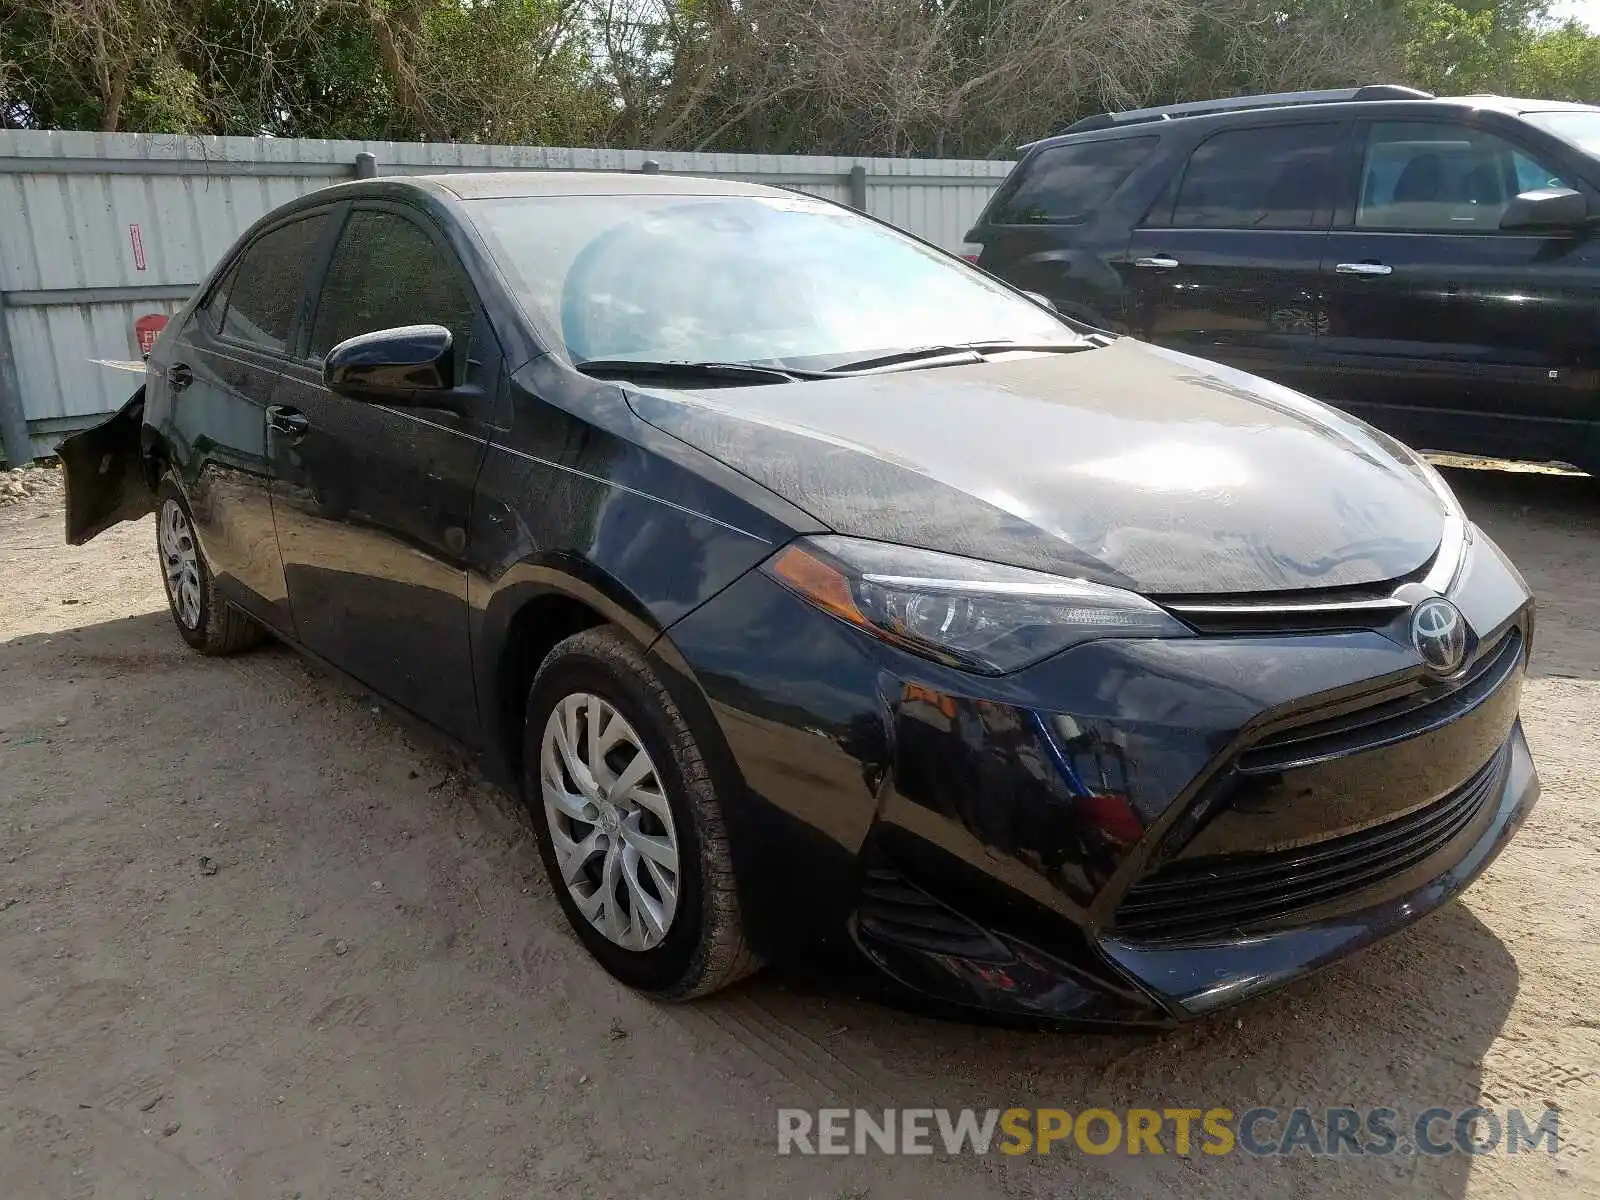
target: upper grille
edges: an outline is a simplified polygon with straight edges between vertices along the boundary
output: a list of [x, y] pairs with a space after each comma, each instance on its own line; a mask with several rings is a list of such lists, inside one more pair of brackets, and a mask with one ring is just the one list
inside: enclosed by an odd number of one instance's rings
[[1450, 794], [1400, 818], [1356, 832], [1284, 851], [1174, 860], [1134, 884], [1116, 912], [1116, 929], [1130, 937], [1194, 938], [1239, 933], [1291, 913], [1357, 893], [1426, 859], [1466, 829], [1500, 785], [1510, 753], [1503, 746], [1486, 765]]
[[1524, 642], [1519, 630], [1514, 629], [1480, 654], [1462, 677], [1447, 683], [1431, 684], [1397, 697], [1266, 735], [1238, 757], [1235, 768], [1244, 775], [1288, 770], [1393, 744], [1438, 729], [1462, 717], [1498, 691], [1519, 666]]

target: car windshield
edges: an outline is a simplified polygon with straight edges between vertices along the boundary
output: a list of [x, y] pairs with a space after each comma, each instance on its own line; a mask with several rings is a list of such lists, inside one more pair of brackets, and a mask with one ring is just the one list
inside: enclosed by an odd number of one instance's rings
[[1546, 111], [1525, 112], [1521, 115], [1531, 123], [1579, 148], [1586, 153], [1600, 157], [1600, 110], [1552, 110]]
[[560, 337], [563, 352], [575, 363], [603, 360], [777, 364], [797, 369], [822, 369], [881, 352], [992, 341], [1071, 346], [1085, 343], [1064, 321], [965, 264], [840, 207], [802, 196], [587, 195], [471, 201], [468, 209], [522, 300]]

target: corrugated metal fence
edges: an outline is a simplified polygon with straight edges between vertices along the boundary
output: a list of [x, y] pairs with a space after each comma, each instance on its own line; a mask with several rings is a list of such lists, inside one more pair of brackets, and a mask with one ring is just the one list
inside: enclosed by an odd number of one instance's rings
[[854, 205], [948, 248], [955, 248], [1011, 165], [1005, 162], [659, 152], [440, 144], [184, 137], [128, 134], [0, 132], [0, 427], [8, 457], [46, 454], [61, 435], [118, 408], [137, 384], [134, 377], [95, 362], [138, 358], [134, 327], [139, 315], [174, 313], [239, 234], [262, 214], [297, 195], [356, 175], [358, 155], [371, 154], [380, 176], [470, 170], [648, 170], [719, 176], [787, 186]]

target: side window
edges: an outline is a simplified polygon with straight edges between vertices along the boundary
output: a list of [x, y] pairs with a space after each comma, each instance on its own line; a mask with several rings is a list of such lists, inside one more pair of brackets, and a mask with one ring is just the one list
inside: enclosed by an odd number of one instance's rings
[[1026, 173], [992, 219], [997, 223], [1080, 223], [1105, 202], [1158, 143], [1158, 137], [1146, 136], [1065, 145], [1041, 151], [1028, 166]]
[[326, 216], [319, 213], [272, 230], [252, 243], [230, 275], [220, 329], [224, 337], [279, 352], [286, 351], [296, 309], [304, 291], [305, 275], [325, 226]]
[[413, 221], [395, 212], [358, 210], [348, 219], [326, 275], [313, 326], [310, 354], [319, 360], [336, 344], [350, 337], [387, 328], [423, 323], [440, 324], [452, 331], [459, 363], [464, 364], [474, 322], [474, 311], [467, 284], [457, 264]]
[[219, 279], [200, 308], [200, 314], [209, 332], [216, 334], [222, 331], [229, 294], [238, 269], [236, 264], [223, 277]]
[[1520, 192], [1538, 188], [1566, 186], [1559, 176], [1498, 136], [1460, 125], [1423, 122], [1376, 122], [1368, 128], [1355, 224], [1360, 228], [1440, 232], [1494, 232], [1510, 199]]
[[1522, 150], [1512, 149], [1511, 155], [1517, 193], [1550, 188], [1570, 188], [1570, 184], [1558, 175], [1529, 157]]
[[1171, 222], [1176, 227], [1293, 229], [1320, 227], [1320, 214], [1331, 208], [1331, 167], [1340, 128], [1335, 122], [1230, 130], [1213, 135], [1195, 149], [1183, 173]]

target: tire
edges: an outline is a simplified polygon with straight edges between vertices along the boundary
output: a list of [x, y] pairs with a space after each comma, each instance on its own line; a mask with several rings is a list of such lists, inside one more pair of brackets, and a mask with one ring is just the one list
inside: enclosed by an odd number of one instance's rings
[[181, 637], [193, 648], [207, 655], [226, 655], [240, 652], [260, 644], [268, 636], [263, 628], [216, 593], [214, 579], [194, 529], [193, 515], [180, 489], [170, 475], [163, 479], [156, 492], [157, 550], [170, 613]]
[[[716, 991], [755, 971], [760, 964], [746, 944], [721, 800], [693, 733], [638, 646], [615, 628], [600, 627], [566, 638], [547, 655], [531, 686], [525, 711], [523, 786], [552, 888], [575, 934], [594, 958], [618, 981], [660, 1000], [688, 1000]], [[562, 730], [576, 728], [572, 759], [562, 752]], [[675, 873], [663, 867], [662, 846], [675, 847]], [[615, 744], [595, 755], [595, 728]], [[572, 813], [580, 803], [592, 821], [577, 820]], [[577, 869], [570, 887], [562, 863]], [[639, 784], [623, 789], [624, 776], [641, 778]], [[640, 768], [635, 749], [648, 756]], [[637, 847], [655, 846], [648, 856]]]

